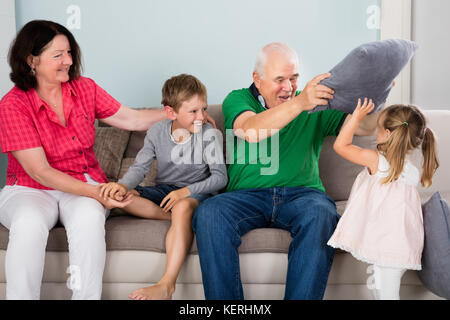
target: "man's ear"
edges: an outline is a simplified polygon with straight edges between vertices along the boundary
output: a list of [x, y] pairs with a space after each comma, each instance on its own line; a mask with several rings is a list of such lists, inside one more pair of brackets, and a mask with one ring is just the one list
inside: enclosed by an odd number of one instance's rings
[[261, 79], [260, 75], [255, 71], [254, 71], [252, 75], [253, 75], [253, 81], [255, 85], [258, 90], [260, 89]]
[[164, 109], [168, 118], [171, 120], [176, 120], [177, 116], [177, 114], [171, 106], [164, 106]]

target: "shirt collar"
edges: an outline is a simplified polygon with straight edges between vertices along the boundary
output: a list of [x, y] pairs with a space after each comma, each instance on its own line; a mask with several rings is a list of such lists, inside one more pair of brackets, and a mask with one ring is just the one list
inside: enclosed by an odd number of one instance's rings
[[254, 83], [253, 82], [249, 88], [249, 89], [255, 99], [260, 102], [261, 106], [265, 109], [267, 109], [265, 101], [261, 94], [259, 92]]
[[[61, 84], [62, 86], [63, 102], [65, 96], [77, 96], [75, 91], [70, 82], [70, 81]], [[36, 89], [31, 89], [30, 92], [33, 97], [35, 103], [34, 104], [36, 111], [40, 111], [39, 110], [46, 105], [42, 99], [41, 99], [37, 93]]]

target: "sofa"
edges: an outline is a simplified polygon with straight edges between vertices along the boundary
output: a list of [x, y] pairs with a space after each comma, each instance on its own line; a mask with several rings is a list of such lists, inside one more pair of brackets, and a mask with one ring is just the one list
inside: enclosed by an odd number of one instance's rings
[[[102, 299], [126, 299], [132, 290], [155, 283], [163, 274], [165, 263], [165, 235], [170, 225], [168, 221], [147, 220], [130, 216], [118, 209], [112, 209], [106, 223], [106, 234], [107, 254], [103, 280], [103, 288]], [[280, 229], [263, 228], [254, 230], [244, 235], [239, 249], [241, 274], [245, 298], [255, 300], [282, 299], [284, 295], [288, 248], [291, 238], [288, 232]], [[124, 174], [143, 144], [144, 132], [131, 132], [99, 125], [96, 131], [95, 151], [102, 167], [111, 181], [116, 180]], [[347, 253], [337, 249], [325, 293], [324, 299], [372, 299], [372, 292], [368, 288], [373, 284], [372, 267], [355, 259]], [[41, 294], [41, 299], [70, 299], [71, 292], [66, 285], [70, 281], [68, 270], [69, 265], [67, 241], [65, 231], [61, 225], [57, 225], [49, 234]], [[340, 158], [333, 150], [334, 137], [327, 137], [324, 142], [319, 161], [321, 178], [328, 194], [335, 200], [339, 214], [343, 213], [353, 181], [362, 168]], [[427, 189], [420, 188], [422, 201], [426, 201], [435, 191], [439, 191], [445, 200], [450, 201], [450, 150], [445, 147], [450, 145], [450, 110], [425, 110], [430, 126], [438, 136], [440, 165], [431, 187]], [[204, 299], [201, 274], [198, 254], [194, 238], [192, 247], [179, 276], [173, 299]], [[416, 271], [407, 271], [402, 279], [401, 292], [401, 299], [442, 299], [425, 288], [420, 281]], [[5, 271], [5, 257], [8, 240], [8, 230], [0, 225], [0, 299], [4, 299], [6, 286]], [[214, 118], [219, 129], [223, 131], [223, 117], [220, 105], [211, 105], [208, 109], [209, 114]], [[375, 147], [375, 136], [368, 137], [355, 137], [354, 143], [361, 146]], [[156, 167], [153, 166], [141, 185], [153, 185], [156, 173]], [[410, 158], [420, 164], [420, 154], [414, 153]]]

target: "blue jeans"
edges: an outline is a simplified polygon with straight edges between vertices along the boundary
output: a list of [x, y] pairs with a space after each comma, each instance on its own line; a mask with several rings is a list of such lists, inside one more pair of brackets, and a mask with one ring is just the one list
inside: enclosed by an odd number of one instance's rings
[[217, 195], [204, 201], [196, 210], [193, 220], [193, 228], [196, 234], [196, 238], [202, 272], [204, 291], [206, 299], [229, 300], [244, 299], [240, 273], [238, 248], [241, 243], [241, 237], [252, 229], [259, 228], [279, 228], [289, 231], [293, 239], [290, 244], [288, 254], [288, 266], [285, 293], [285, 299], [322, 299], [326, 286], [334, 255], [334, 249], [326, 244], [337, 224], [339, 218], [334, 201], [324, 193], [316, 189], [301, 187], [275, 187], [271, 188], [238, 190]]

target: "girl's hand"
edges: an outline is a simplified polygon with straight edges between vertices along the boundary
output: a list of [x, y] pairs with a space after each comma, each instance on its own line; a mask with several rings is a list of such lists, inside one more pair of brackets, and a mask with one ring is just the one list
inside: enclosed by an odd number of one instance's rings
[[163, 199], [160, 205], [164, 212], [167, 212], [171, 210], [178, 200], [184, 199], [190, 195], [190, 191], [189, 188], [185, 187], [171, 192]]
[[358, 99], [358, 103], [357, 106], [352, 114], [352, 117], [356, 119], [359, 122], [361, 122], [365, 116], [371, 112], [374, 108], [374, 104], [372, 100], [373, 99], [370, 99], [364, 98], [364, 102], [361, 106], [361, 99]]

